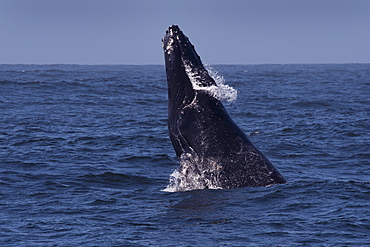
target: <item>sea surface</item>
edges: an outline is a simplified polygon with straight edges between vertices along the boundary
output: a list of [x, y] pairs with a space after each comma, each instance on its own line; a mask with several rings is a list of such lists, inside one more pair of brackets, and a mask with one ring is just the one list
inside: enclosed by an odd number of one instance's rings
[[370, 64], [318, 64], [314, 65], [216, 65], [212, 67], [224, 77], [225, 83], [238, 91], [237, 101], [224, 103], [232, 119], [247, 133], [254, 144], [264, 153], [287, 180], [289, 184], [267, 187], [224, 190], [196, 190], [181, 192], [165, 192], [172, 172], [179, 166], [167, 132], [167, 85], [164, 66], [125, 66], [37, 65], [0, 65], [0, 246], [370, 246]]

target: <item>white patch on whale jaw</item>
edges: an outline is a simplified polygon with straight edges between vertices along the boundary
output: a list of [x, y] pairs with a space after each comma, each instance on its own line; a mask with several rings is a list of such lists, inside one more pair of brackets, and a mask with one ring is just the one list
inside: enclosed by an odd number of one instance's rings
[[217, 85], [205, 86], [202, 85], [201, 77], [198, 73], [194, 72], [192, 68], [193, 66], [191, 61], [182, 58], [183, 65], [186, 73], [191, 81], [193, 89], [196, 90], [200, 90], [205, 91], [213, 97], [219, 100], [224, 100], [228, 102], [232, 102], [236, 100], [237, 96], [237, 90], [228, 85], [226, 85], [223, 77], [215, 70], [211, 66], [207, 65], [205, 67], [209, 74], [215, 81]]

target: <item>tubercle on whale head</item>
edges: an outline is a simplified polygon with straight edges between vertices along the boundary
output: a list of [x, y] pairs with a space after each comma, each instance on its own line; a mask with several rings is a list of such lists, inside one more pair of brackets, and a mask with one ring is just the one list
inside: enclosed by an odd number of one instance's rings
[[166, 32], [166, 34], [162, 40], [163, 44], [163, 48], [165, 51], [165, 52], [169, 53], [173, 52], [175, 47], [180, 49], [180, 44], [187, 45], [185, 41], [189, 42], [190, 43], [186, 36], [184, 34], [177, 25], [171, 25]]
[[201, 61], [200, 57], [195, 50], [194, 46], [191, 43], [187, 36], [180, 30], [179, 26], [175, 25], [171, 25], [166, 31], [166, 35], [165, 36], [162, 40], [163, 44], [163, 48], [165, 52], [165, 54], [170, 55], [176, 51], [177, 50], [179, 51], [178, 55], [180, 55], [182, 59], [183, 60], [191, 62], [192, 66], [197, 67], [204, 69], [203, 65]]

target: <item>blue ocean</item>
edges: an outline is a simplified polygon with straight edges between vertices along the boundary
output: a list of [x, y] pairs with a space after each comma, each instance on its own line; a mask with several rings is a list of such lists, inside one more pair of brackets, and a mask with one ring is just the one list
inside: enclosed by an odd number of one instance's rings
[[370, 64], [332, 64], [298, 65], [216, 65], [212, 67], [224, 78], [226, 84], [238, 91], [238, 98], [233, 102], [223, 102], [229, 114], [286, 179], [289, 183], [270, 187], [246, 188], [226, 190], [195, 190], [176, 192], [167, 192], [171, 174], [179, 165], [167, 132], [167, 84], [164, 66], [78, 65], [0, 65], [0, 246], [7, 246], [370, 246]]

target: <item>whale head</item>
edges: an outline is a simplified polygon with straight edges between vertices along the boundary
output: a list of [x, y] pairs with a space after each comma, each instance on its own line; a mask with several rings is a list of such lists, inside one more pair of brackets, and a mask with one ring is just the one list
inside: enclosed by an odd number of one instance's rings
[[194, 47], [177, 25], [173, 25], [168, 28], [162, 42], [164, 53], [168, 86], [169, 104], [169, 114], [177, 109], [179, 109], [192, 102], [197, 93], [197, 89], [201, 87], [208, 87], [216, 84], [213, 78], [212, 78], [204, 67], [201, 60]]

